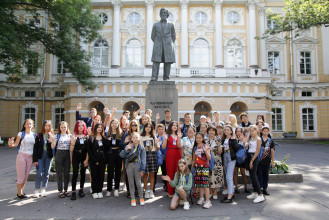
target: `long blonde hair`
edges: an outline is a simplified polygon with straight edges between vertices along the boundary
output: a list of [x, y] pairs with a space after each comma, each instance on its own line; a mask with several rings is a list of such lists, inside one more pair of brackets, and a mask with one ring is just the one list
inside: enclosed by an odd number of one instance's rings
[[29, 121], [31, 121], [32, 125], [32, 127], [31, 131], [34, 131], [34, 121], [32, 119], [28, 118], [24, 121], [22, 128], [21, 132], [22, 131], [25, 131], [25, 124]]
[[63, 124], [65, 124], [67, 126], [67, 130], [66, 133], [69, 134], [70, 134], [69, 126], [67, 122], [65, 121], [61, 121], [58, 126], [57, 134], [61, 134], [60, 126]]
[[231, 122], [231, 126], [234, 128], [238, 127], [237, 120], [236, 116], [234, 114], [230, 114], [229, 117], [229, 121]]
[[178, 162], [177, 167], [177, 174], [181, 174], [179, 173], [181, 172], [179, 168], [179, 164], [184, 164], [185, 166], [184, 174], [187, 175], [189, 175], [189, 168], [188, 168], [186, 160], [182, 159], [181, 158]]

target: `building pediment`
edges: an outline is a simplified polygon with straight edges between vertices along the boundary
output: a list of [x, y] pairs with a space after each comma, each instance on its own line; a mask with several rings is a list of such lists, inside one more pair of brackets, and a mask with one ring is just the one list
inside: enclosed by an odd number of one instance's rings
[[300, 37], [295, 40], [294, 39], [294, 43], [299, 44], [317, 44], [318, 42], [318, 40], [312, 37], [306, 36], [302, 36]]
[[269, 44], [285, 44], [286, 42], [286, 40], [278, 37], [273, 37], [266, 39], [266, 43]]

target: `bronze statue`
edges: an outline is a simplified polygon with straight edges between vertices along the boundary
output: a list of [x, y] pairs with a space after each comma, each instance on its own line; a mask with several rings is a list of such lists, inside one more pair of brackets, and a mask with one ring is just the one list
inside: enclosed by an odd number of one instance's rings
[[151, 38], [154, 43], [151, 61], [153, 62], [152, 71], [152, 76], [151, 81], [157, 81], [158, 79], [159, 69], [160, 63], [164, 63], [164, 70], [163, 79], [164, 81], [169, 80], [171, 64], [175, 62], [174, 43], [176, 39], [176, 35], [174, 25], [171, 23], [167, 23], [167, 18], [169, 17], [169, 13], [167, 9], [161, 7], [160, 13], [161, 21], [157, 22], [153, 25], [152, 31]]

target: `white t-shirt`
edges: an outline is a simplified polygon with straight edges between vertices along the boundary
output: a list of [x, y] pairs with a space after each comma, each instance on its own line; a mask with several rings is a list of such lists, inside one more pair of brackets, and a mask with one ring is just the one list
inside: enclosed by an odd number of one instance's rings
[[[57, 150], [69, 150], [70, 148], [70, 140], [71, 134], [64, 134], [66, 135], [61, 134], [59, 141], [58, 140]], [[55, 137], [55, 143], [57, 143], [57, 134]]]
[[[20, 147], [19, 153], [20, 152], [31, 155], [33, 154], [33, 150], [35, 142], [35, 139], [33, 134], [32, 132], [28, 134], [26, 132], [24, 138], [21, 142]], [[21, 139], [22, 133], [23, 132], [20, 132], [19, 131], [18, 135]]]
[[228, 150], [229, 150], [229, 139], [225, 139], [223, 146], [223, 147], [225, 151]]
[[251, 153], [255, 153], [257, 149], [257, 142], [258, 138], [254, 140], [250, 140], [249, 143], [249, 148], [248, 152]]

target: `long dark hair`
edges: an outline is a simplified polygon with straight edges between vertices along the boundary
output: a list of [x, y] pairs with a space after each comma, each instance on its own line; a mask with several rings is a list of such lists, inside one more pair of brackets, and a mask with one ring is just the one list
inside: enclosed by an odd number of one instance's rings
[[[204, 134], [200, 132], [198, 132], [195, 136], [196, 138], [197, 135], [201, 135], [202, 139], [203, 139], [202, 142], [204, 144], [206, 144], [204, 137]], [[195, 140], [193, 148], [193, 150], [194, 152], [198, 144], [196, 141], [197, 140]]]
[[176, 129], [175, 133], [177, 136], [177, 132], [179, 128], [177, 121], [171, 121], [169, 125], [166, 133], [169, 135], [173, 134], [172, 133], [172, 127], [175, 122], [177, 126], [177, 131]]
[[223, 144], [226, 138], [225, 132], [225, 128], [228, 127], [229, 127], [231, 131], [231, 135], [232, 137], [234, 133], [233, 130], [232, 126], [228, 125], [227, 124], [224, 128], [223, 136], [222, 143]]
[[104, 138], [106, 138], [104, 134], [104, 128], [103, 124], [99, 123], [95, 125], [94, 127], [93, 134], [93, 135], [96, 139], [97, 133], [97, 129], [100, 125], [102, 128], [102, 132], [99, 134]]
[[143, 127], [143, 131], [141, 135], [142, 136], [146, 137], [144, 136], [146, 136], [146, 132], [145, 128], [149, 126], [151, 127], [150, 135], [153, 139], [154, 137], [154, 128], [151, 122], [147, 122]]

